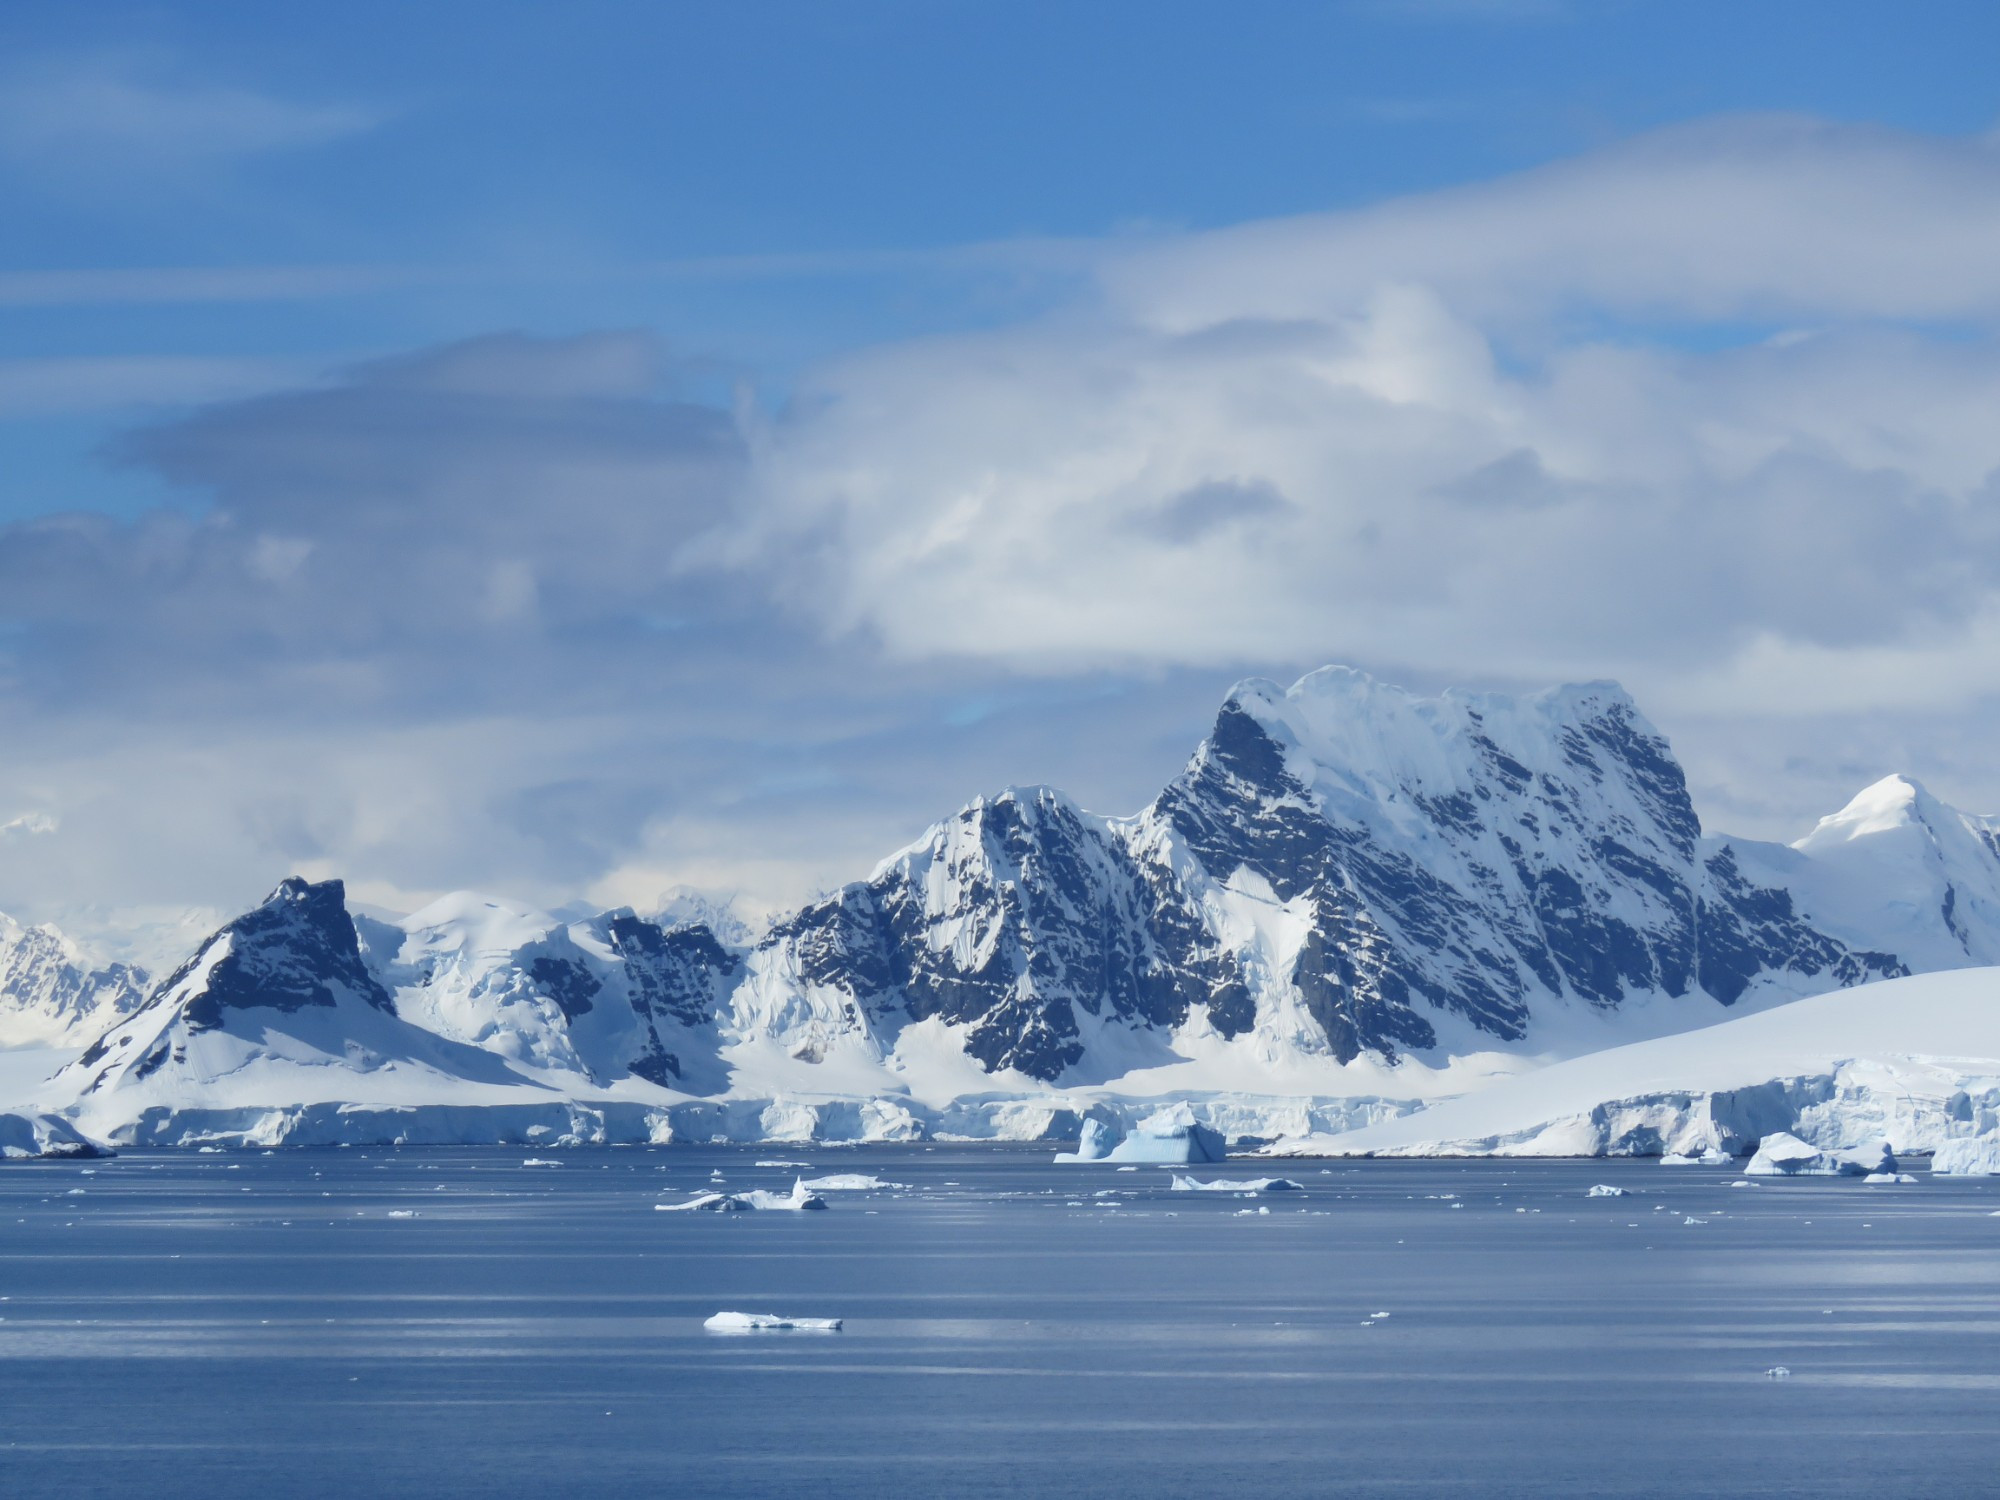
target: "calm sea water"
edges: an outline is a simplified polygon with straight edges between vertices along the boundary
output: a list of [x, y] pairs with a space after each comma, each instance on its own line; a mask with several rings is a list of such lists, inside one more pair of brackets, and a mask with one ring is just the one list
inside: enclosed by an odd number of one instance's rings
[[[1730, 1189], [1730, 1172], [1639, 1163], [1299, 1163], [1277, 1167], [1307, 1191], [1257, 1200], [1170, 1192], [1168, 1171], [1053, 1167], [1041, 1148], [670, 1148], [554, 1152], [562, 1167], [523, 1167], [520, 1149], [125, 1155], [111, 1162], [0, 1167], [0, 1491], [10, 1497], [624, 1496], [1935, 1495], [1992, 1493], [2000, 1483], [2000, 1196], [2000, 1182], [1934, 1180], [1892, 1189], [1844, 1179]], [[788, 1187], [792, 1171], [752, 1165], [778, 1156], [910, 1184], [904, 1192], [837, 1195], [828, 1213], [660, 1214], [652, 1206], [708, 1187]], [[701, 1320], [720, 1309], [846, 1318], [838, 1334], [708, 1335]], [[1625, 1198], [1586, 1198], [1598, 1181], [1629, 1188]]]

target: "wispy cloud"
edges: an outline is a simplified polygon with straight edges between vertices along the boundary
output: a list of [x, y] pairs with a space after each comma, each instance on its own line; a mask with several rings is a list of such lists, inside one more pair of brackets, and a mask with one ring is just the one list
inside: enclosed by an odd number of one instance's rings
[[28, 168], [57, 173], [78, 166], [160, 169], [230, 161], [264, 153], [324, 145], [373, 130], [390, 116], [380, 107], [356, 103], [291, 100], [249, 88], [209, 82], [187, 76], [169, 59], [152, 55], [112, 54], [78, 57], [39, 57], [18, 62], [0, 73], [0, 156]]

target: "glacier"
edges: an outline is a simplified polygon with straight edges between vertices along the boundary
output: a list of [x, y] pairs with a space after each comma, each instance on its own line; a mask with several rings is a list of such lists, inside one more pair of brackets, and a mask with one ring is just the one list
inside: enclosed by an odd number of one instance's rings
[[[1827, 1150], [1860, 1143], [1819, 1124], [1858, 1098], [1900, 1150], [1924, 1150], [1952, 1134], [1929, 1113], [1903, 1120], [1884, 1093], [1926, 1049], [1885, 1033], [1867, 1049], [1729, 1083], [1786, 1105], [1717, 1104], [1699, 1076], [1654, 1095], [1622, 1091], [1619, 1055], [1636, 1045], [1731, 1047], [1732, 1027], [1845, 997], [1902, 1021], [1903, 985], [2000, 964], [2000, 822], [1956, 812], [1906, 777], [1885, 777], [1791, 846], [1704, 834], [1670, 746], [1617, 685], [1592, 682], [1533, 695], [1417, 694], [1332, 666], [1285, 687], [1256, 678], [1234, 687], [1182, 772], [1137, 814], [1105, 818], [1042, 786], [977, 798], [859, 880], [753, 930], [720, 903], [680, 890], [657, 911], [546, 912], [484, 893], [454, 892], [405, 917], [353, 911], [340, 881], [284, 880], [260, 906], [224, 923], [163, 979], [92, 960], [54, 928], [0, 922], [0, 1106], [63, 1118], [90, 1138], [133, 1145], [515, 1142], [1036, 1140], [1139, 1152], [1163, 1106], [1216, 1139], [1184, 1162], [1280, 1140], [1285, 1150], [1531, 1149], [1653, 1154], [1751, 1144], [1763, 1120]], [[1595, 1056], [1607, 1089], [1570, 1114], [1460, 1129], [1474, 1100], [1531, 1099]], [[1970, 1035], [1921, 1082], [1981, 1101], [1991, 1051]], [[1977, 1102], [1952, 1127], [1992, 1128]]]

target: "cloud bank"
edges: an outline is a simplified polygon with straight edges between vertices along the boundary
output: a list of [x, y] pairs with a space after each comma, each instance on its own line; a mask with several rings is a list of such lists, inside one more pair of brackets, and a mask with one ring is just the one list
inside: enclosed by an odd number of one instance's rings
[[1623, 675], [1683, 706], [1943, 703], [2000, 687], [1985, 641], [1994, 632], [2000, 431], [1989, 419], [2000, 390], [2000, 153], [1991, 141], [1941, 141], [1793, 119], [1748, 119], [1677, 129], [1521, 176], [1355, 212], [1253, 225], [1105, 256], [1094, 301], [1030, 326], [867, 352], [821, 373], [791, 418], [758, 435], [757, 522], [736, 540], [742, 556], [770, 556], [785, 536], [814, 536], [809, 597], [830, 629], [874, 631], [893, 654], [998, 657], [1022, 669], [1227, 663], [1306, 655], [1400, 663], [1424, 672], [1529, 678]]

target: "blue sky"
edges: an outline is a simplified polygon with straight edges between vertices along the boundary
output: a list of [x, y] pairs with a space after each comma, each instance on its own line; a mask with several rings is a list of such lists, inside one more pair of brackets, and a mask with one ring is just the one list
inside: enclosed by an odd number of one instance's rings
[[851, 875], [977, 790], [1047, 778], [1107, 811], [1129, 811], [1174, 770], [1232, 679], [1346, 659], [1424, 687], [1622, 677], [1680, 744], [1711, 822], [1788, 834], [1876, 773], [1915, 768], [1947, 796], [2000, 802], [1985, 760], [1992, 484], [1978, 412], [1992, 376], [1992, 5], [1385, 3], [1346, 4], [9, 5], [0, 29], [0, 583], [0, 826], [0, 908], [240, 903], [291, 867], [342, 874], [387, 904], [456, 884], [627, 901], [684, 878], [770, 905]]

